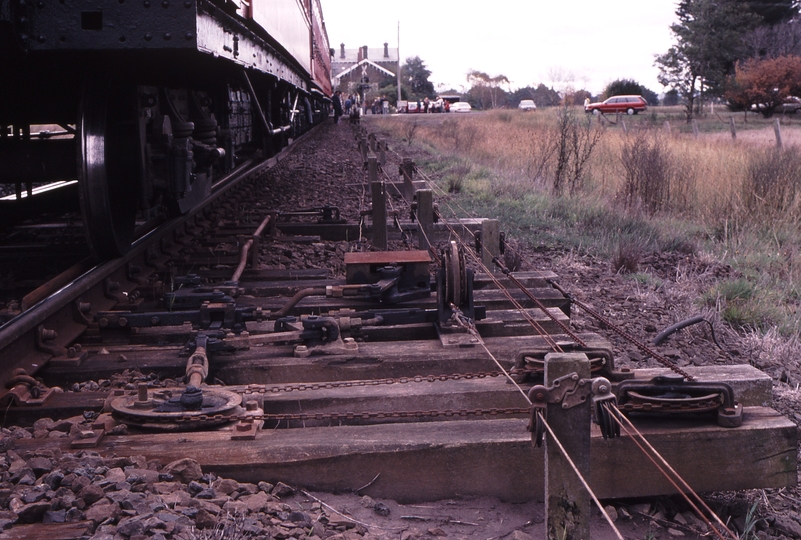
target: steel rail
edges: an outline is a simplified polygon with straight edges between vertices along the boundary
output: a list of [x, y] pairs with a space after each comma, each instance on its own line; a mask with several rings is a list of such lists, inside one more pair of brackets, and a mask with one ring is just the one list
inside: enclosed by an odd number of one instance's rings
[[[205, 199], [202, 204], [181, 216], [170, 219], [157, 228], [147, 232], [134, 241], [129, 252], [120, 258], [95, 263], [77, 276], [63, 284], [47, 297], [42, 299], [0, 327], [0, 366], [11, 360], [2, 353], [5, 349], [44, 322], [57, 314], [112, 274], [138, 258], [144, 256], [145, 251], [152, 245], [192, 220], [210, 204], [218, 199], [240, 182], [274, 166], [293, 153], [298, 143], [317, 130], [313, 129], [293, 141], [291, 145], [275, 156], [261, 161], [254, 159], [247, 160], [235, 170], [213, 184], [211, 195]], [[61, 278], [57, 277], [50, 281], [57, 281]]]

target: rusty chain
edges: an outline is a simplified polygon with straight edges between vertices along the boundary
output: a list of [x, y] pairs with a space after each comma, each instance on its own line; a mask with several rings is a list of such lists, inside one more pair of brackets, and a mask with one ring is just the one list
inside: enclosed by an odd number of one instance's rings
[[468, 380], [502, 376], [503, 372], [477, 372], [473, 373], [430, 375], [421, 375], [406, 377], [363, 380], [308, 383], [302, 383], [268, 387], [267, 385], [249, 385], [240, 393], [244, 395], [277, 393], [297, 391], [309, 391], [341, 388], [364, 387], [400, 384], [447, 381], [452, 380]]
[[566, 297], [572, 303], [605, 325], [611, 330], [623, 338], [639, 348], [651, 356], [660, 363], [669, 369], [682, 376], [688, 381], [692, 381], [696, 379], [680, 367], [674, 362], [651, 348], [634, 337], [624, 330], [618, 325], [602, 315], [596, 310], [583, 302], [578, 300], [552, 279], [545, 280]]
[[[511, 415], [528, 415], [530, 411], [529, 407], [509, 407], [501, 408], [457, 409], [405, 411], [347, 412], [315, 413], [291, 413], [275, 414], [261, 413], [198, 415], [186, 414], [164, 418], [150, 416], [146, 418], [144, 424], [219, 424], [233, 422], [275, 421], [279, 423], [283, 421], [299, 421], [324, 420], [333, 421], [407, 418], [414, 419], [444, 417], [490, 416]], [[128, 415], [120, 415], [124, 418]]]

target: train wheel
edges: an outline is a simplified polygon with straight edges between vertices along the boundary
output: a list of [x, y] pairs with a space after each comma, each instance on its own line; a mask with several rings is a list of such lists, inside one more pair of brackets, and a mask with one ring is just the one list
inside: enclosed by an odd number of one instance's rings
[[140, 145], [136, 112], [135, 87], [122, 88], [106, 82], [96, 84], [87, 83], [82, 96], [78, 125], [79, 179], [81, 204], [86, 231], [91, 247], [98, 256], [115, 257], [127, 252], [132, 241], [136, 215], [138, 187], [140, 182]]

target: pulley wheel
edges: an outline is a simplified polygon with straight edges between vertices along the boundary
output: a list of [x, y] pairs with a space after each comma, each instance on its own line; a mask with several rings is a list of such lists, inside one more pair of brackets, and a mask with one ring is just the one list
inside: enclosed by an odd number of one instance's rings
[[87, 235], [92, 249], [97, 255], [104, 257], [115, 257], [128, 252], [132, 241], [137, 207], [137, 196], [141, 179], [141, 158], [135, 87], [122, 87], [104, 82], [87, 82], [83, 92], [79, 113], [78, 134], [79, 187], [83, 217]]
[[459, 250], [456, 242], [451, 241], [449, 245], [445, 250], [445, 268], [446, 304], [453, 304], [457, 307], [462, 307], [467, 305], [467, 281], [464, 256]]
[[241, 413], [241, 395], [223, 390], [203, 388], [202, 401], [199, 407], [188, 409], [181, 404], [181, 397], [185, 388], [175, 388], [171, 389], [148, 389], [146, 399], [137, 394], [120, 396], [111, 401], [112, 416], [130, 426], [162, 431], [185, 431], [207, 428], [234, 421], [228, 417]]

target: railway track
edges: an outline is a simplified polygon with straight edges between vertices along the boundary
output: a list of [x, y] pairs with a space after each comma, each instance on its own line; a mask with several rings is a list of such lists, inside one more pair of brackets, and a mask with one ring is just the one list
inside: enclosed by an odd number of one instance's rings
[[[543, 497], [543, 451], [531, 446], [529, 388], [543, 382], [543, 371], [552, 354], [585, 356], [593, 377], [606, 377], [616, 388], [669, 373], [669, 369], [617, 370], [609, 341], [600, 334], [570, 331], [571, 300], [552, 285], [559, 277], [545, 268], [506, 275], [489, 271], [482, 251], [493, 250], [494, 220], [455, 220], [425, 221], [423, 206], [429, 195], [424, 177], [393, 178], [388, 172], [403, 163], [357, 126], [349, 146], [324, 144], [341, 129], [326, 124], [268, 162], [249, 165], [216, 186], [209, 204], [142, 236], [126, 256], [71, 274], [69, 282], [46, 285], [53, 293], [0, 328], [0, 396], [6, 422], [29, 426], [44, 418], [72, 418], [68, 436], [18, 439], [17, 453], [94, 451], [104, 455], [136, 455], [165, 464], [190, 457], [208, 471], [246, 482], [283, 482], [331, 492], [369, 486], [370, 495], [421, 502], [460, 495], [489, 495], [519, 502]], [[674, 416], [641, 417], [636, 424], [699, 491], [776, 487], [795, 483], [795, 426], [769, 408], [771, 380], [748, 366], [686, 369], [717, 400], [720, 382], [729, 385], [740, 405], [741, 421], [735, 428]], [[611, 440], [594, 424], [590, 437], [593, 489], [603, 498], [653, 496], [674, 491], [625, 438]], [[400, 193], [416, 194], [415, 221], [406, 219], [409, 204]], [[477, 257], [468, 254], [479, 232], [483, 243]], [[375, 193], [389, 194], [384, 211]], [[385, 240], [392, 250], [369, 249]], [[307, 167], [312, 158], [324, 162], [318, 168]]]

